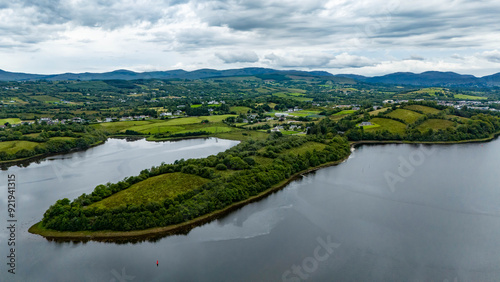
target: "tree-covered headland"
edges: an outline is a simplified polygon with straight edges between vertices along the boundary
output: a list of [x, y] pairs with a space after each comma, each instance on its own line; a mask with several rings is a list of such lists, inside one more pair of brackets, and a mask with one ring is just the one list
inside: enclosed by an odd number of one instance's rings
[[[275, 186], [297, 173], [322, 165], [344, 159], [350, 152], [349, 142], [340, 136], [322, 135], [302, 137], [298, 136], [282, 136], [273, 133], [266, 141], [245, 141], [227, 151], [201, 159], [178, 160], [173, 164], [164, 164], [144, 170], [137, 176], [129, 177], [117, 183], [109, 183], [97, 186], [92, 193], [82, 195], [72, 201], [65, 199], [59, 200], [46, 211], [41, 224], [42, 228], [62, 231], [101, 230], [130, 231], [178, 224], [224, 208], [234, 203], [245, 200]], [[157, 196], [158, 201], [140, 202], [140, 197], [125, 203], [121, 200], [128, 189], [132, 189], [138, 195], [148, 190], [157, 190], [159, 195], [165, 195], [160, 190], [173, 188], [167, 185], [169, 176], [189, 180], [201, 178], [201, 184], [165, 197]], [[154, 178], [163, 178], [167, 181], [154, 181]], [[190, 186], [186, 183], [179, 184], [184, 187]], [[153, 183], [156, 187], [142, 184]]]

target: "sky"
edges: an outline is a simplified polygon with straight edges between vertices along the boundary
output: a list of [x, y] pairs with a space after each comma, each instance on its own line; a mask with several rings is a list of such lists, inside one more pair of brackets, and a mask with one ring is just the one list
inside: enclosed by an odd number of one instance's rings
[[335, 74], [349, 73], [373, 76], [396, 72], [450, 71], [481, 76], [500, 72], [500, 0], [429, 0], [415, 1], [389, 0], [280, 0], [253, 0], [249, 1], [227, 0], [200, 1], [196, 0], [0, 0], [0, 69], [7, 71], [46, 74], [73, 72], [102, 72], [124, 69], [141, 72], [178, 69], [193, 70], [204, 68], [227, 69], [246, 67], [265, 67], [278, 69], [321, 70]]

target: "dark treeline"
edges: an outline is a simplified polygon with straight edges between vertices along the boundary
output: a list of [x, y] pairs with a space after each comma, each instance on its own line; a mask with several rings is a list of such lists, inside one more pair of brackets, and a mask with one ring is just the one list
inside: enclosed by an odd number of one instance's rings
[[[59, 200], [45, 212], [42, 223], [45, 228], [63, 231], [92, 230], [113, 230], [120, 231], [137, 230], [180, 223], [223, 208], [258, 194], [288, 178], [294, 174], [325, 163], [339, 160], [349, 155], [350, 149], [347, 140], [338, 136], [328, 138], [324, 136], [309, 136], [305, 137], [291, 136], [280, 137], [273, 134], [265, 141], [246, 141], [224, 152], [201, 159], [178, 160], [173, 164], [164, 164], [144, 170], [137, 176], [128, 177], [117, 183], [97, 186], [93, 192], [88, 195], [84, 194], [71, 202], [67, 199]], [[198, 175], [211, 180], [198, 188], [159, 202], [153, 202], [146, 204], [122, 206], [110, 209], [102, 209], [88, 206], [114, 194], [150, 177], [173, 172], [179, 172]], [[325, 149], [319, 151], [315, 150], [307, 151], [303, 154], [285, 153], [290, 149], [298, 147], [309, 141], [321, 142], [326, 144]], [[255, 161], [255, 157], [262, 157], [273, 158], [268, 164], [262, 165]], [[223, 176], [216, 171], [226, 169], [237, 170], [232, 174]]]
[[210, 132], [204, 131], [197, 131], [193, 132], [175, 133], [170, 134], [169, 132], [158, 133], [154, 134], [154, 137], [157, 138], [173, 138], [190, 137], [201, 136], [210, 134]]

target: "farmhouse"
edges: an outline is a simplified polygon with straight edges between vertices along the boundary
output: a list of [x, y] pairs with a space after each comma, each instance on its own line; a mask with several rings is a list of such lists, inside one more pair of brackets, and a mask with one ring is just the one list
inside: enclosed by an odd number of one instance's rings
[[374, 125], [370, 122], [362, 122], [358, 125], [361, 126], [369, 126]]

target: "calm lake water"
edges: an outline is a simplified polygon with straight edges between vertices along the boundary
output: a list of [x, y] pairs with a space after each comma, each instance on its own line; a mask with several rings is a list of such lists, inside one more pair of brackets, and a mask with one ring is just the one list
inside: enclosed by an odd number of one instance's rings
[[169, 236], [153, 242], [119, 244], [94, 242], [80, 243], [56, 243], [28, 233], [26, 229], [41, 219], [43, 212], [58, 199], [65, 197], [72, 199], [83, 193], [89, 193], [97, 184], [117, 181], [151, 166], [181, 158], [201, 157], [222, 151], [238, 143], [233, 141], [209, 139], [198, 139], [169, 143], [127, 142], [123, 140], [111, 140], [103, 145], [84, 152], [51, 158], [25, 168], [13, 167], [0, 173], [2, 207], [0, 212], [2, 223], [6, 225], [7, 174], [17, 174], [17, 210], [18, 228], [16, 240], [17, 274], [10, 275], [4, 262], [7, 255], [7, 232], [5, 227], [0, 232], [2, 265], [1, 281], [499, 281], [500, 270], [500, 139], [489, 143], [441, 146], [383, 145], [358, 147], [347, 161], [337, 166], [323, 169], [294, 182], [263, 200], [246, 206], [223, 218], [194, 229], [186, 235]]

